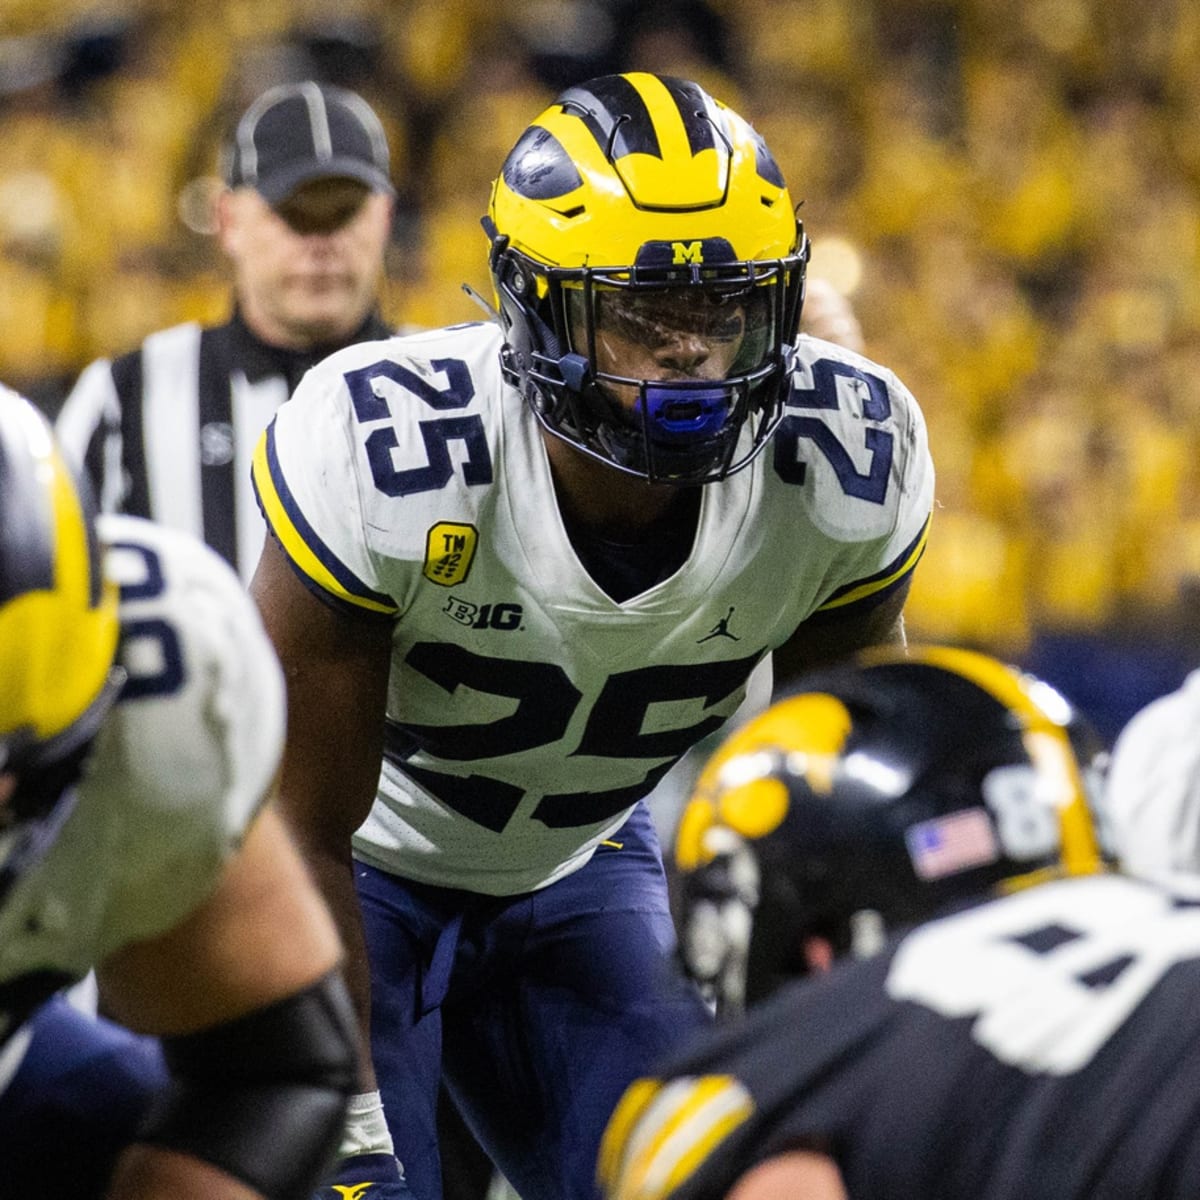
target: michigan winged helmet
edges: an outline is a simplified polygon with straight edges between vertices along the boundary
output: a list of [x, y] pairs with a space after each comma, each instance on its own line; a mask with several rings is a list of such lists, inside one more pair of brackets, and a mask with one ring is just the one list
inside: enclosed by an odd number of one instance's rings
[[118, 636], [115, 589], [103, 581], [91, 505], [63, 460], [46, 420], [31, 404], [7, 389], [0, 388], [0, 647], [0, 772], [14, 775], [17, 789], [0, 811], [0, 898], [49, 844], [70, 809], [76, 782], [89, 746], [120, 688], [121, 672], [113, 666]]
[[[780, 419], [804, 293], [808, 244], [780, 170], [761, 137], [745, 120], [690, 81], [644, 73], [606, 76], [566, 91], [524, 131], [496, 179], [485, 224], [492, 243], [490, 263], [506, 343], [503, 365], [547, 431], [620, 470], [658, 481], [684, 484], [714, 481], [745, 466], [762, 450]], [[629, 372], [597, 352], [610, 342], [658, 352], [673, 338], [721, 348], [727, 355], [721, 375], [687, 367], [666, 378]]]

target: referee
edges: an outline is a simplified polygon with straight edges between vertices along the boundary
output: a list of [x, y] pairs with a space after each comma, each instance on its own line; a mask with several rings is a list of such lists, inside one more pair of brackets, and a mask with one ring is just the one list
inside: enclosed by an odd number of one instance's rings
[[390, 336], [377, 308], [394, 202], [386, 135], [377, 115], [361, 97], [346, 90], [310, 81], [276, 86], [255, 100], [241, 118], [222, 158], [226, 187], [217, 202], [219, 242], [233, 269], [233, 312], [228, 322], [211, 328], [189, 323], [153, 333], [133, 352], [89, 364], [75, 384], [58, 415], [57, 432], [69, 457], [87, 470], [103, 509], [147, 516], [200, 537], [230, 562], [247, 583], [258, 562], [264, 527], [250, 485], [250, 460], [259, 435], [309, 366], [350, 343]]

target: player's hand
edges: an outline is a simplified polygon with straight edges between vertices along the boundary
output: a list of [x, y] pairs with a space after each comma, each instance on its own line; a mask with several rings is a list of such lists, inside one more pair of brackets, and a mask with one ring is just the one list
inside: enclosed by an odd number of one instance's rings
[[315, 1200], [413, 1200], [413, 1196], [404, 1178], [403, 1171], [398, 1161], [393, 1155], [384, 1153], [352, 1156], [341, 1160], [334, 1175], [316, 1194]]

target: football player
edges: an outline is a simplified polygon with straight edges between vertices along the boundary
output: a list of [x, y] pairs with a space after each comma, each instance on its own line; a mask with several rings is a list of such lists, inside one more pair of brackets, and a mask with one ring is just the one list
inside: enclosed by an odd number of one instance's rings
[[748, 123], [689, 81], [632, 72], [567, 89], [521, 136], [496, 178], [487, 217], [496, 319], [357, 346], [320, 363], [278, 413], [257, 450], [253, 476], [271, 532], [252, 586], [290, 682], [281, 802], [340, 921], [369, 1045], [351, 1131], [362, 1151], [398, 1151], [415, 1195], [439, 1196], [434, 1111], [441, 1074], [478, 1138], [524, 1200], [571, 1200], [592, 1195], [598, 1141], [615, 1101], [648, 1061], [710, 1018], [697, 992], [671, 969], [674, 934], [658, 841], [643, 799], [686, 750], [732, 717], [755, 667], [770, 654], [782, 674], [872, 644], [902, 642], [902, 604], [925, 541], [934, 484], [922, 414], [894, 373], [843, 347], [798, 334], [809, 246], [774, 158]]
[[1107, 776], [1105, 809], [1111, 822], [1114, 846], [1125, 871], [1149, 877], [1177, 872], [1200, 874], [1200, 671], [1192, 671], [1177, 690], [1162, 695], [1137, 712], [1121, 730], [1114, 744], [1110, 769]]
[[[0, 1192], [4, 1197], [244, 1200], [308, 1196], [334, 1158], [353, 1077], [356, 1039], [335, 927], [276, 814], [269, 805], [283, 740], [285, 689], [254, 606], [229, 568], [197, 542], [130, 517], [92, 518], [41, 414], [13, 392], [0, 388], [0, 967]], [[70, 1006], [59, 991], [95, 968], [106, 1010], [143, 1039]]]
[[734, 1014], [631, 1086], [615, 1112], [602, 1149], [600, 1172], [609, 1200], [781, 1200], [925, 1200], [1116, 1200], [1135, 1196], [1179, 1200], [1200, 1194], [1200, 885], [1191, 880], [1169, 890], [1110, 871], [1092, 817], [1096, 739], [1057, 691], [982, 654], [936, 648], [869, 652], [858, 661], [809, 676], [790, 694], [730, 737], [706, 766], [680, 824], [675, 854], [683, 877], [681, 948], [689, 971]]

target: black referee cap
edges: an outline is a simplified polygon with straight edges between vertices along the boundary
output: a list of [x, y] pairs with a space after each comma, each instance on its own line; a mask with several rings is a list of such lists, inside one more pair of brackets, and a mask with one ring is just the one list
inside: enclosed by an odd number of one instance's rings
[[384, 129], [376, 113], [362, 97], [348, 90], [312, 81], [276, 85], [257, 98], [242, 116], [225, 156], [225, 178], [230, 187], [253, 186], [273, 207], [288, 197], [296, 188], [315, 179], [337, 177], [357, 179], [375, 191], [395, 193], [389, 172], [389, 150]]

